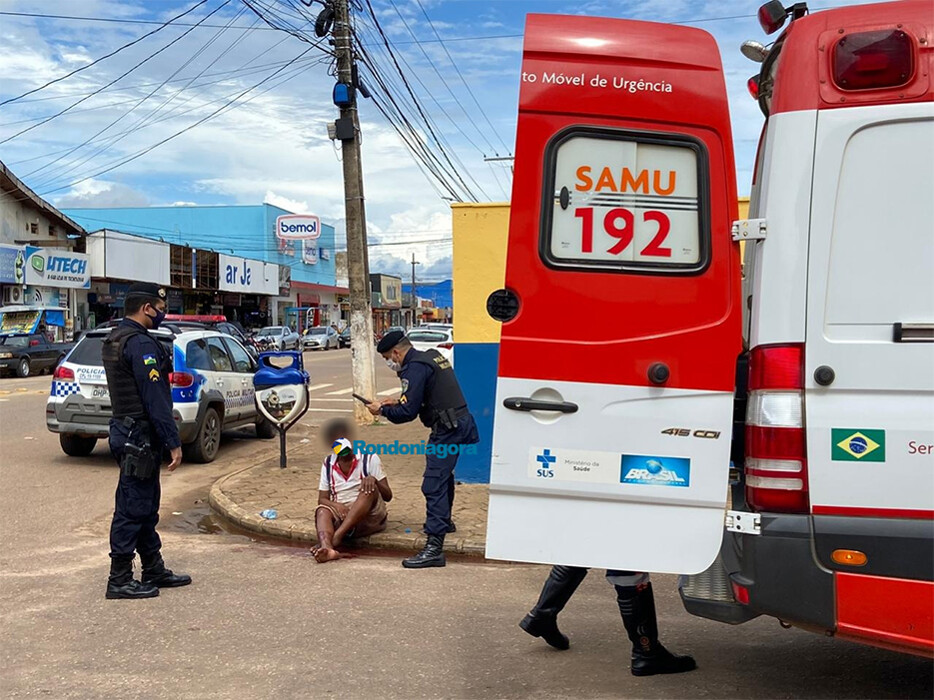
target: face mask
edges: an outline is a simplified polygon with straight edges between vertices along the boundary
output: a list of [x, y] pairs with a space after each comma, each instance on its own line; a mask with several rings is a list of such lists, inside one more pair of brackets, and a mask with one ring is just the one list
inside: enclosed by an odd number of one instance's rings
[[384, 358], [387, 365], [393, 372], [400, 372], [402, 369], [402, 365], [394, 361], [390, 358]]
[[156, 310], [156, 316], [149, 316], [152, 322], [152, 330], [158, 329], [162, 322], [165, 318], [166, 314], [166, 310]]

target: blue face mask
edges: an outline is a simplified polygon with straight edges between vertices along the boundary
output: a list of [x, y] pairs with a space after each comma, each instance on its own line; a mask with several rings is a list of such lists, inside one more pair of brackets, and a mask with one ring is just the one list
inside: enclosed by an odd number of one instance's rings
[[164, 320], [166, 315], [166, 310], [156, 310], [156, 316], [149, 316], [152, 322], [152, 330], [158, 329], [161, 324]]

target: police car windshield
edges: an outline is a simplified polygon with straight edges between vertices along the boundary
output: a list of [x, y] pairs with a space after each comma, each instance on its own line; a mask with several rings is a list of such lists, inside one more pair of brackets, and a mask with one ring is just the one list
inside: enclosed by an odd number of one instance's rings
[[265, 327], [261, 329], [258, 335], [279, 335], [282, 331], [282, 327]]
[[28, 345], [29, 337], [27, 336], [0, 336], [0, 343], [12, 347], [25, 347]]

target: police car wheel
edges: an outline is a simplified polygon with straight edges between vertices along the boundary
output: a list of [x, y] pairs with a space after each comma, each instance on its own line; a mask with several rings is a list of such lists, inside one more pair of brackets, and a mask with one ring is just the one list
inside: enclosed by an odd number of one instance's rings
[[221, 433], [221, 420], [216, 408], [208, 407], [205, 412], [195, 441], [188, 446], [189, 458], [193, 461], [201, 463], [209, 463], [216, 458], [219, 448]]
[[64, 453], [70, 456], [81, 457], [89, 456], [93, 451], [97, 442], [97, 438], [66, 434], [60, 434], [60, 444]]
[[30, 371], [30, 364], [28, 358], [22, 358], [20, 362], [17, 367], [17, 376], [21, 378], [29, 377]]

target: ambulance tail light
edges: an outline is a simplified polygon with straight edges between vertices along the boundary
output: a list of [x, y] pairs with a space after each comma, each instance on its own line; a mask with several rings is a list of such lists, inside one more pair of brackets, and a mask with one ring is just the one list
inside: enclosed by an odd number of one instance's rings
[[833, 54], [833, 81], [841, 90], [857, 90], [891, 88], [906, 84], [911, 78], [914, 72], [914, 48], [912, 40], [905, 31], [897, 29], [853, 33], [840, 39], [835, 46]]
[[53, 379], [60, 381], [75, 381], [75, 374], [73, 370], [64, 366], [60, 365], [54, 369]]
[[172, 387], [183, 388], [192, 386], [194, 382], [194, 375], [184, 372], [171, 372], [169, 375], [169, 382]]
[[747, 503], [756, 511], [803, 513], [809, 512], [804, 403], [804, 349], [802, 344], [763, 346], [751, 350], [749, 369], [749, 390], [746, 421], [746, 449], [745, 466]]

